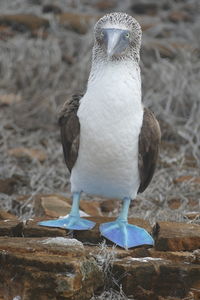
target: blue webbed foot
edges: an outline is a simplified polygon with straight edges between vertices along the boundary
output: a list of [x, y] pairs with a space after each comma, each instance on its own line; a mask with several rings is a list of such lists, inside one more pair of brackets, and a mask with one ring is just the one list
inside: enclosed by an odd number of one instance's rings
[[91, 221], [84, 219], [79, 216], [71, 216], [69, 215], [66, 217], [53, 220], [43, 221], [38, 223], [38, 225], [50, 227], [57, 227], [72, 230], [87, 230], [92, 229], [95, 225], [95, 223]]
[[109, 240], [123, 248], [127, 249], [133, 247], [135, 247], [143, 245], [154, 245], [154, 241], [150, 234], [144, 229], [134, 225], [128, 224], [128, 222], [126, 221], [118, 220], [118, 219], [115, 221], [101, 224], [100, 226], [100, 230], [101, 234]]
[[43, 221], [38, 223], [38, 225], [50, 227], [55, 227], [67, 229], [72, 230], [87, 230], [92, 229], [95, 225], [95, 223], [91, 221], [81, 218], [79, 212], [80, 192], [77, 192], [73, 193], [73, 201], [71, 211], [69, 215], [65, 217], [53, 220]]

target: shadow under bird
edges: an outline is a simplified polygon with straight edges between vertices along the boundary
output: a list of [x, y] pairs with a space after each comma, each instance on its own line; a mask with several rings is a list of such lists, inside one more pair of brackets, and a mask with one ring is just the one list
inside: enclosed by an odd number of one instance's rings
[[64, 155], [67, 166], [71, 173], [70, 177], [73, 200], [71, 211], [68, 216], [56, 220], [42, 221], [39, 225], [64, 228], [72, 230], [88, 230], [93, 228], [95, 223], [86, 219], [81, 218], [79, 212], [80, 192], [112, 198], [123, 199], [122, 209], [116, 221], [100, 224], [100, 234], [125, 249], [142, 245], [153, 245], [154, 241], [150, 234], [142, 228], [128, 223], [128, 212], [130, 203], [137, 195], [145, 190], [151, 181], [156, 165], [160, 140], [160, 127], [153, 113], [143, 106], [141, 98], [141, 81], [139, 64], [141, 39], [142, 32], [139, 23], [132, 17], [124, 13], [113, 13], [103, 16], [96, 24], [94, 30], [94, 44], [91, 70], [85, 95], [75, 95], [64, 104], [59, 120]]

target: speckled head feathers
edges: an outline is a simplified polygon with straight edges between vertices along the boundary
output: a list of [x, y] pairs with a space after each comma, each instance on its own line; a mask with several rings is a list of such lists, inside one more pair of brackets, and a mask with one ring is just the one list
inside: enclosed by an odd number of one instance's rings
[[138, 36], [141, 36], [141, 32], [142, 33], [140, 24], [138, 23], [136, 19], [129, 15], [125, 13], [118, 12], [114, 12], [114, 13], [107, 14], [103, 16], [103, 17], [99, 19], [95, 26], [95, 31], [99, 29], [100, 28], [111, 28], [128, 29], [135, 32], [135, 34], [138, 34]]
[[99, 55], [103, 56], [103, 52], [98, 42], [98, 39], [101, 33], [102, 29], [106, 29], [110, 28], [117, 29], [128, 30], [130, 33], [130, 46], [128, 50], [124, 55], [117, 59], [124, 59], [128, 58], [133, 59], [138, 62], [140, 57], [139, 52], [140, 52], [141, 40], [142, 32], [140, 24], [138, 23], [136, 19], [129, 15], [125, 13], [119, 12], [115, 12], [113, 13], [107, 14], [103, 16], [103, 17], [99, 19], [94, 28], [94, 35], [95, 41], [93, 50], [94, 58]]

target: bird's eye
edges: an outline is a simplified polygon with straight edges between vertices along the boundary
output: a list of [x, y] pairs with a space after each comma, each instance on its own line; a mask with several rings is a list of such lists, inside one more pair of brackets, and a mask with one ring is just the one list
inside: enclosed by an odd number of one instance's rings
[[125, 38], [129, 39], [130, 37], [130, 33], [128, 32], [125, 33]]
[[103, 38], [105, 34], [104, 33], [102, 30], [100, 34], [101, 38]]

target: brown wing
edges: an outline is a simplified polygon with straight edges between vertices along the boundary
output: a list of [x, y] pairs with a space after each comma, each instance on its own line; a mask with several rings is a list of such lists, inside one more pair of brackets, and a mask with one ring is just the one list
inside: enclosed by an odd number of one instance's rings
[[71, 172], [72, 169], [76, 161], [78, 154], [79, 144], [80, 126], [79, 119], [77, 115], [77, 113], [79, 106], [79, 102], [83, 95], [74, 95], [71, 99], [67, 100], [64, 104], [59, 116], [59, 121], [61, 136], [61, 140], [63, 148], [64, 156], [66, 164], [70, 172]]
[[141, 179], [140, 186], [138, 192], [142, 192], [146, 189], [150, 182], [153, 176], [155, 169], [158, 156], [159, 147], [161, 136], [160, 128], [159, 124], [154, 115], [151, 111], [146, 108], [144, 108], [143, 122], [139, 138], [139, 155], [138, 159], [139, 167], [140, 181]]

